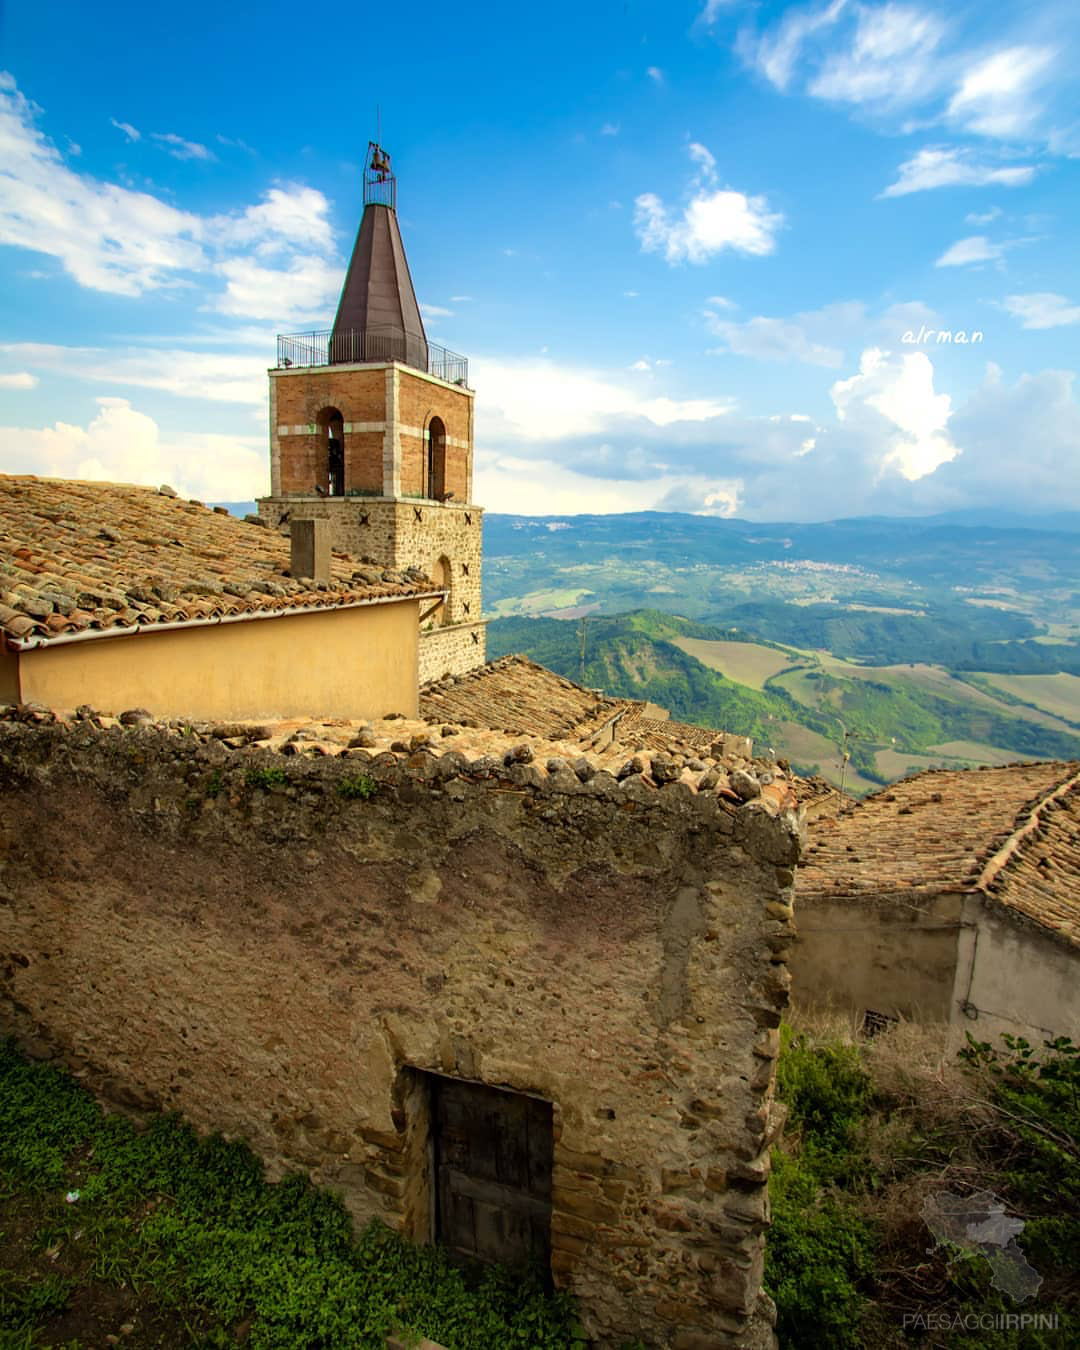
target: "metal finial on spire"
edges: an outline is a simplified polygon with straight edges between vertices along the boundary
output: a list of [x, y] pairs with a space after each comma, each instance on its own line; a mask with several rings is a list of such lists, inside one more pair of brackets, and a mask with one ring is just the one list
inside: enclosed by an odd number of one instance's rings
[[370, 141], [364, 175], [364, 205], [379, 204], [395, 209], [396, 205], [396, 180], [391, 169], [390, 157], [376, 141]]

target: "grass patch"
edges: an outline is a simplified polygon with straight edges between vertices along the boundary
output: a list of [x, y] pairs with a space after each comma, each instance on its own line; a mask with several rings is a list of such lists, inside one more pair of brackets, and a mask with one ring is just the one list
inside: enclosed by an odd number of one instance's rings
[[384, 1350], [387, 1332], [405, 1326], [454, 1350], [562, 1350], [583, 1345], [573, 1305], [565, 1295], [546, 1296], [537, 1277], [496, 1269], [458, 1270], [436, 1248], [412, 1246], [375, 1221], [356, 1236], [340, 1200], [294, 1173], [275, 1185], [265, 1183], [260, 1163], [244, 1144], [213, 1136], [202, 1140], [176, 1117], [156, 1117], [141, 1132], [123, 1117], [108, 1115], [67, 1075], [47, 1065], [28, 1064], [6, 1043], [0, 1046], [0, 1346], [100, 1346], [113, 1334], [133, 1350], [154, 1346], [247, 1347], [262, 1350]]
[[288, 780], [287, 772], [281, 766], [249, 767], [245, 773], [245, 780], [249, 787], [265, 790], [286, 784]]
[[[1054, 1350], [1080, 1344], [1080, 1050], [1063, 1038], [1038, 1048], [1006, 1037], [998, 1047], [974, 1042], [959, 1056], [948, 1054], [943, 1031], [904, 1023], [868, 1042], [835, 1024], [796, 1031], [784, 1027], [777, 1090], [789, 1113], [784, 1141], [774, 1149], [770, 1186], [774, 1221], [767, 1240], [766, 1287], [777, 1302], [779, 1342], [786, 1347], [828, 1347], [832, 1350], [897, 1350], [903, 1346], [960, 1346], [967, 1350]], [[1043, 1281], [1036, 1298], [1020, 1304], [994, 1285], [990, 1262], [971, 1247], [938, 1246], [921, 1215], [925, 1201], [944, 1192], [964, 1196], [992, 1190], [1024, 1224], [1017, 1246]], [[1057, 1328], [996, 1329], [984, 1315], [1032, 1313], [1057, 1315]], [[904, 1317], [935, 1314], [940, 1329], [904, 1325]]]
[[338, 786], [339, 795], [349, 800], [367, 800], [376, 795], [378, 788], [377, 780], [368, 775], [360, 773], [343, 779]]

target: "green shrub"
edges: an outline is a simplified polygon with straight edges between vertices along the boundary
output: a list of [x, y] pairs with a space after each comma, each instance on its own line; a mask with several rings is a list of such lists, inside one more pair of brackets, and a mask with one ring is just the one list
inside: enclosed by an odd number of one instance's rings
[[278, 766], [250, 767], [245, 774], [245, 780], [248, 786], [266, 790], [274, 786], [284, 785], [288, 781], [288, 777], [284, 768]]
[[351, 800], [355, 799], [366, 800], [374, 796], [378, 790], [378, 785], [376, 780], [368, 775], [360, 773], [350, 777], [344, 778], [339, 785], [338, 791], [341, 796]]
[[[125, 1118], [105, 1115], [70, 1077], [46, 1065], [29, 1065], [6, 1042], [0, 1045], [0, 1205], [35, 1206], [36, 1237], [30, 1248], [42, 1262], [53, 1247], [83, 1259], [82, 1282], [125, 1285], [153, 1304], [201, 1326], [190, 1342], [210, 1346], [235, 1345], [234, 1324], [249, 1321], [249, 1350], [382, 1350], [391, 1329], [407, 1328], [455, 1350], [568, 1350], [585, 1344], [571, 1299], [545, 1293], [538, 1276], [493, 1269], [461, 1271], [436, 1247], [415, 1247], [376, 1221], [355, 1236], [341, 1200], [294, 1173], [273, 1186], [265, 1183], [260, 1162], [244, 1144], [214, 1136], [203, 1139], [176, 1117], [158, 1116], [140, 1131]], [[76, 1286], [53, 1276], [35, 1280], [0, 1273], [0, 1347], [30, 1347], [32, 1333], [63, 1307]]]

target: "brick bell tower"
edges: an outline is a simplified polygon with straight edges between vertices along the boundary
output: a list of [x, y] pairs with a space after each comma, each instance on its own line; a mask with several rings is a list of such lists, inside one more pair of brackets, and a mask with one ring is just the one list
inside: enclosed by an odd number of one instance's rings
[[469, 670], [485, 661], [485, 624], [481, 617], [482, 511], [473, 504], [473, 392], [468, 386], [468, 360], [427, 341], [396, 217], [396, 183], [387, 154], [374, 142], [369, 145], [364, 177], [364, 212], [331, 331], [278, 337], [277, 366], [270, 370], [271, 495], [258, 501], [259, 515], [272, 527], [287, 531], [291, 520], [326, 520], [332, 549], [391, 568], [419, 567], [448, 593], [444, 605], [421, 620], [420, 682]]

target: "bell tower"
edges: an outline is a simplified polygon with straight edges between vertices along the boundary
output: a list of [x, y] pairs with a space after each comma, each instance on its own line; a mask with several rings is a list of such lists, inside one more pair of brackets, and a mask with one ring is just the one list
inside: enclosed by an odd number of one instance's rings
[[333, 325], [328, 331], [278, 337], [276, 367], [270, 370], [271, 495], [258, 501], [259, 514], [272, 528], [287, 529], [292, 520], [326, 519], [333, 549], [384, 567], [417, 567], [436, 580], [447, 595], [441, 607], [421, 618], [420, 682], [474, 668], [485, 660], [485, 624], [481, 617], [482, 511], [473, 504], [473, 392], [468, 386], [468, 360], [427, 341], [396, 215], [396, 182], [387, 152], [372, 141], [364, 166], [364, 209]]

